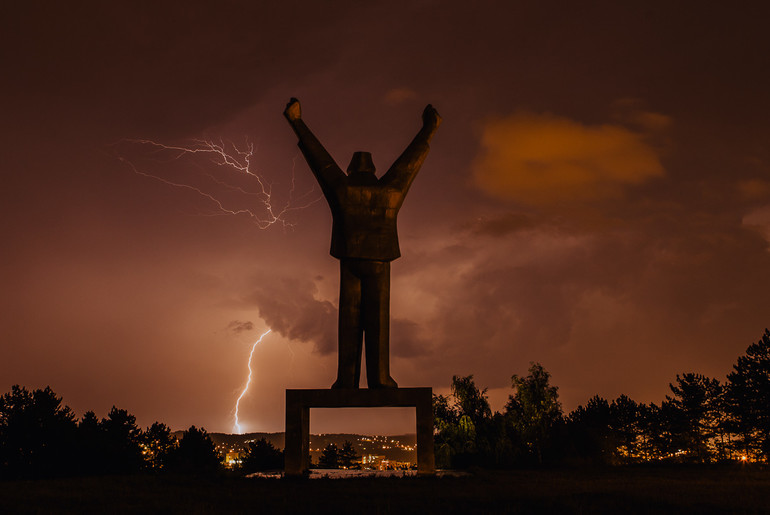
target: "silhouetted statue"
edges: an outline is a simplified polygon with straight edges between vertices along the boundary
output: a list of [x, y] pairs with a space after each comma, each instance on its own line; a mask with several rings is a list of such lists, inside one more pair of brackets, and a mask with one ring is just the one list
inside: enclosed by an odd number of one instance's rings
[[355, 152], [345, 175], [302, 120], [299, 100], [292, 98], [283, 113], [299, 138], [299, 147], [319, 183], [331, 210], [333, 219], [331, 255], [340, 260], [340, 289], [338, 335], [338, 376], [332, 388], [359, 388], [362, 348], [365, 336], [367, 381], [370, 388], [396, 388], [398, 384], [390, 377], [389, 360], [390, 261], [400, 257], [397, 230], [397, 214], [413, 181], [429, 151], [428, 144], [441, 122], [441, 118], [432, 106], [428, 105], [422, 114], [423, 126], [408, 147], [383, 176], [377, 179], [370, 152]]

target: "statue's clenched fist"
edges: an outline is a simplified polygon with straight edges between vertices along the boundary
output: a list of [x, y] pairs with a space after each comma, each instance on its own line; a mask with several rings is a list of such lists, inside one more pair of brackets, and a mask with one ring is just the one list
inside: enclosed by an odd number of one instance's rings
[[296, 121], [301, 119], [301, 108], [299, 100], [295, 98], [291, 98], [287, 104], [283, 114], [291, 122]]
[[424, 110], [422, 117], [424, 125], [434, 130], [438, 128], [442, 121], [442, 119], [435, 108], [429, 103]]

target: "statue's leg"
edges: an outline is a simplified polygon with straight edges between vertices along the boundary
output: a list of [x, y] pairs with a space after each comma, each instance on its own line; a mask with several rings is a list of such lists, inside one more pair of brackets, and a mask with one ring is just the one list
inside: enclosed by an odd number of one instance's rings
[[362, 305], [366, 352], [367, 381], [369, 388], [396, 388], [397, 384], [390, 375], [389, 364], [389, 330], [390, 318], [389, 314], [390, 298], [390, 262], [380, 261], [368, 261], [366, 273], [362, 278]]
[[347, 260], [340, 260], [340, 289], [338, 327], [338, 370], [337, 379], [331, 388], [359, 388], [362, 347], [363, 341], [363, 329], [361, 313], [361, 299], [362, 289], [361, 280], [356, 270], [355, 263]]

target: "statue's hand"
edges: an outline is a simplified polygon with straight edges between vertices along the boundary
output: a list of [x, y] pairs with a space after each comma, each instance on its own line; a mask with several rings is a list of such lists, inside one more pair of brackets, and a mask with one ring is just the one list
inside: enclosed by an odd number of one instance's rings
[[435, 108], [430, 104], [428, 104], [425, 109], [422, 115], [423, 121], [424, 126], [434, 130], [438, 128], [442, 121], [442, 119]]
[[291, 122], [293, 122], [301, 119], [301, 108], [300, 103], [297, 99], [292, 97], [287, 104], [283, 114]]

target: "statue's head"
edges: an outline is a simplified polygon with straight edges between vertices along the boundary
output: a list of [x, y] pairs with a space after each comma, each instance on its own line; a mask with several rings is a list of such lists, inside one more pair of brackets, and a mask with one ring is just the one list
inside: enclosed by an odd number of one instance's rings
[[356, 151], [353, 155], [352, 159], [347, 169], [348, 174], [356, 172], [368, 172], [374, 174], [375, 169], [370, 152]]

